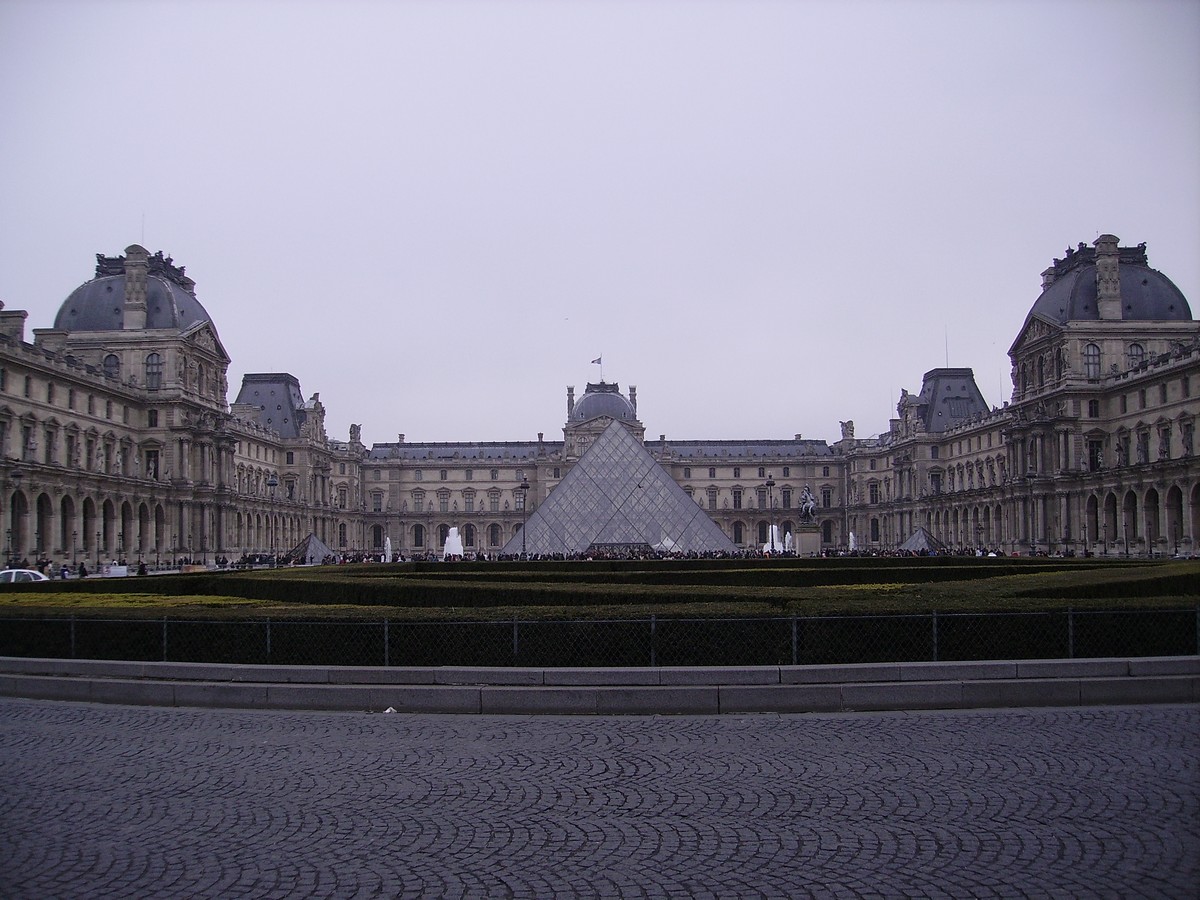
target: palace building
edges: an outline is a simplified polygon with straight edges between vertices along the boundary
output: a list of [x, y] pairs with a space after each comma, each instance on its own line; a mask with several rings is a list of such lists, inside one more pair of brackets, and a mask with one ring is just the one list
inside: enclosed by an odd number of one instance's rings
[[[0, 477], [6, 558], [48, 558], [57, 563], [128, 558], [166, 566], [183, 557], [201, 561], [286, 551], [313, 533], [338, 553], [381, 553], [386, 544], [405, 556], [439, 553], [455, 527], [467, 553], [497, 554], [509, 545], [595, 443], [630, 450], [605, 430], [618, 422], [656, 464], [657, 496], [681, 519], [683, 497], [698, 507], [735, 548], [762, 548], [773, 536], [808, 531], [806, 548], [892, 550], [921, 528], [953, 548], [1146, 556], [1195, 552], [1200, 520], [1200, 471], [1193, 440], [1200, 393], [1200, 330], [1183, 295], [1165, 275], [1149, 267], [1145, 244], [1127, 248], [1107, 234], [1058, 258], [1043, 274], [1043, 288], [1011, 346], [1013, 394], [1001, 409], [986, 406], [969, 367], [928, 370], [917, 393], [901, 392], [895, 417], [878, 437], [856, 439], [853, 422], [843, 422], [836, 443], [808, 439], [648, 440], [637, 410], [637, 388], [602, 382], [567, 391], [562, 437], [516, 442], [362, 442], [360, 426], [351, 426], [347, 441], [328, 438], [319, 394], [306, 397], [294, 374], [248, 374], [230, 404], [226, 375], [230, 360], [185, 268], [134, 244], [118, 257], [97, 256], [95, 276], [66, 297], [51, 327], [26, 331], [27, 312], [0, 307]], [[569, 551], [553, 532], [553, 511], [581, 508], [595, 495], [583, 474], [572, 480], [572, 501], [556, 501], [537, 522], [542, 541]], [[612, 473], [612, 464], [592, 456], [588, 471]], [[652, 526], [653, 506], [640, 505], [638, 524]], [[802, 495], [816, 503], [810, 515], [801, 516]], [[667, 489], [659, 470], [678, 486]]]

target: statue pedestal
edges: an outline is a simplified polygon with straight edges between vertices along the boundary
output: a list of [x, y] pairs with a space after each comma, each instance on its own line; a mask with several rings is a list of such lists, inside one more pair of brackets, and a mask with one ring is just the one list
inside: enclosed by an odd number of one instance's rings
[[817, 524], [802, 523], [797, 526], [795, 537], [795, 552], [798, 557], [808, 557], [820, 555], [821, 549], [820, 529]]

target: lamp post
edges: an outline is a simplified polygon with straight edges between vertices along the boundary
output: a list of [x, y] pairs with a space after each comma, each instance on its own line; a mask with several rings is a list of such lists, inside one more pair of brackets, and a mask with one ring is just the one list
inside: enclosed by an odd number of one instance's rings
[[77, 570], [78, 566], [77, 545], [78, 531], [74, 530], [72, 533], [72, 565]]
[[1123, 510], [1123, 534], [1125, 557], [1129, 558], [1129, 541], [1128, 528], [1129, 524], [1128, 519], [1128, 510]]
[[271, 472], [266, 480], [266, 484], [269, 489], [272, 504], [272, 508], [268, 522], [268, 528], [271, 546], [271, 553], [272, 567], [276, 566], [275, 546], [276, 542], [275, 535], [275, 521], [274, 504], [277, 488], [279, 481], [275, 473]]
[[171, 537], [171, 564], [172, 568], [176, 568], [176, 556], [177, 538], [177, 534], [173, 533]]
[[977, 555], [982, 555], [983, 534], [984, 530], [982, 523], [978, 523], [975, 527]]
[[[10, 511], [16, 511], [15, 496], [19, 490], [23, 477], [23, 472], [19, 469], [12, 469], [9, 474], [9, 478], [13, 493], [10, 504]], [[9, 558], [9, 568], [15, 566], [15, 553], [18, 548], [14, 546], [13, 541], [14, 535], [11, 527], [8, 532]], [[20, 530], [16, 515], [14, 515], [12, 525], [17, 526], [16, 541], [20, 543]]]
[[121, 565], [124, 554], [124, 534], [123, 530], [118, 532], [117, 551], [117, 563]]
[[1106, 510], [1105, 512], [1105, 519], [1102, 524], [1102, 543], [1104, 556], [1107, 556], [1107, 525]]
[[773, 475], [769, 472], [765, 485], [768, 491], [769, 516], [770, 518], [769, 528], [770, 552], [773, 557], [776, 551], [775, 538], [775, 512], [773, 496], [773, 489], [776, 483], [773, 479]]
[[527, 479], [524, 479], [519, 487], [521, 494], [522, 527], [521, 531], [522, 543], [522, 558], [527, 557], [526, 542], [527, 504], [527, 497], [530, 485]]
[[96, 565], [98, 571], [101, 564], [101, 531], [98, 530], [96, 534]]
[[12, 528], [6, 529], [7, 547], [6, 551], [7, 565], [10, 569], [13, 567], [12, 531]]

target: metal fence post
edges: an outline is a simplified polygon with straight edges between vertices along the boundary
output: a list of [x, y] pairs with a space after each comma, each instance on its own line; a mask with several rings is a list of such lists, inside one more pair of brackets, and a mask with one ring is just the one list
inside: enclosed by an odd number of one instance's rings
[[793, 666], [798, 665], [798, 624], [796, 615], [794, 613], [791, 619], [791, 663]]
[[938, 615], [935, 609], [931, 615], [932, 633], [932, 662], [939, 662], [938, 633]]
[[1074, 622], [1074, 613], [1073, 608], [1069, 607], [1067, 620], [1068, 630], [1068, 659], [1074, 659], [1074, 639], [1075, 635]]
[[650, 666], [653, 667], [657, 666], [656, 659], [656, 618], [653, 614], [650, 618]]
[[270, 664], [272, 651], [271, 646], [271, 622], [269, 617], [265, 620], [266, 638], [266, 662]]
[[512, 623], [512, 653], [514, 665], [517, 662], [519, 650], [519, 636], [518, 621], [515, 616]]
[[389, 628], [389, 621], [386, 617], [383, 622], [383, 636], [384, 640], [383, 665], [386, 667], [390, 665]]
[[[76, 618], [73, 614], [70, 618], [70, 655], [72, 659], [76, 658]], [[1200, 612], [1198, 612], [1198, 627], [1200, 627]]]
[[168, 661], [168, 619], [164, 615], [162, 625], [162, 659], [164, 662]]

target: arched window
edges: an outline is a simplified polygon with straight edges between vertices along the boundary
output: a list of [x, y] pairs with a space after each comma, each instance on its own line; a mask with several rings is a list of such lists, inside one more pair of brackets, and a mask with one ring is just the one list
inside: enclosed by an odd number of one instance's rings
[[416, 547], [425, 547], [425, 529], [423, 525], [417, 524], [413, 526], [413, 545]]
[[446, 543], [449, 535], [450, 528], [447, 524], [443, 524], [438, 527], [438, 545], [443, 547]]
[[120, 373], [120, 360], [116, 355], [111, 353], [106, 355], [103, 361], [103, 371], [106, 376], [117, 377]]
[[150, 390], [157, 390], [161, 388], [161, 381], [163, 365], [161, 356], [155, 352], [147, 355], [145, 362], [146, 387]]
[[744, 541], [744, 527], [742, 522], [735, 522], [733, 525], [733, 543], [741, 545]]
[[488, 527], [488, 540], [489, 546], [499, 546], [501, 542], [501, 527], [497, 524], [493, 524]]
[[1100, 378], [1100, 348], [1095, 343], [1088, 343], [1083, 350], [1083, 358], [1085, 377], [1089, 379], [1096, 379]]
[[465, 547], [474, 547], [476, 542], [476, 530], [474, 525], [470, 524], [466, 524], [463, 531], [463, 542]]
[[1140, 365], [1143, 361], [1145, 357], [1145, 348], [1139, 343], [1131, 343], [1128, 347], [1127, 354], [1129, 367], [1134, 368]]
[[339, 546], [344, 547], [347, 545], [347, 525], [341, 522], [338, 527], [338, 532]]

